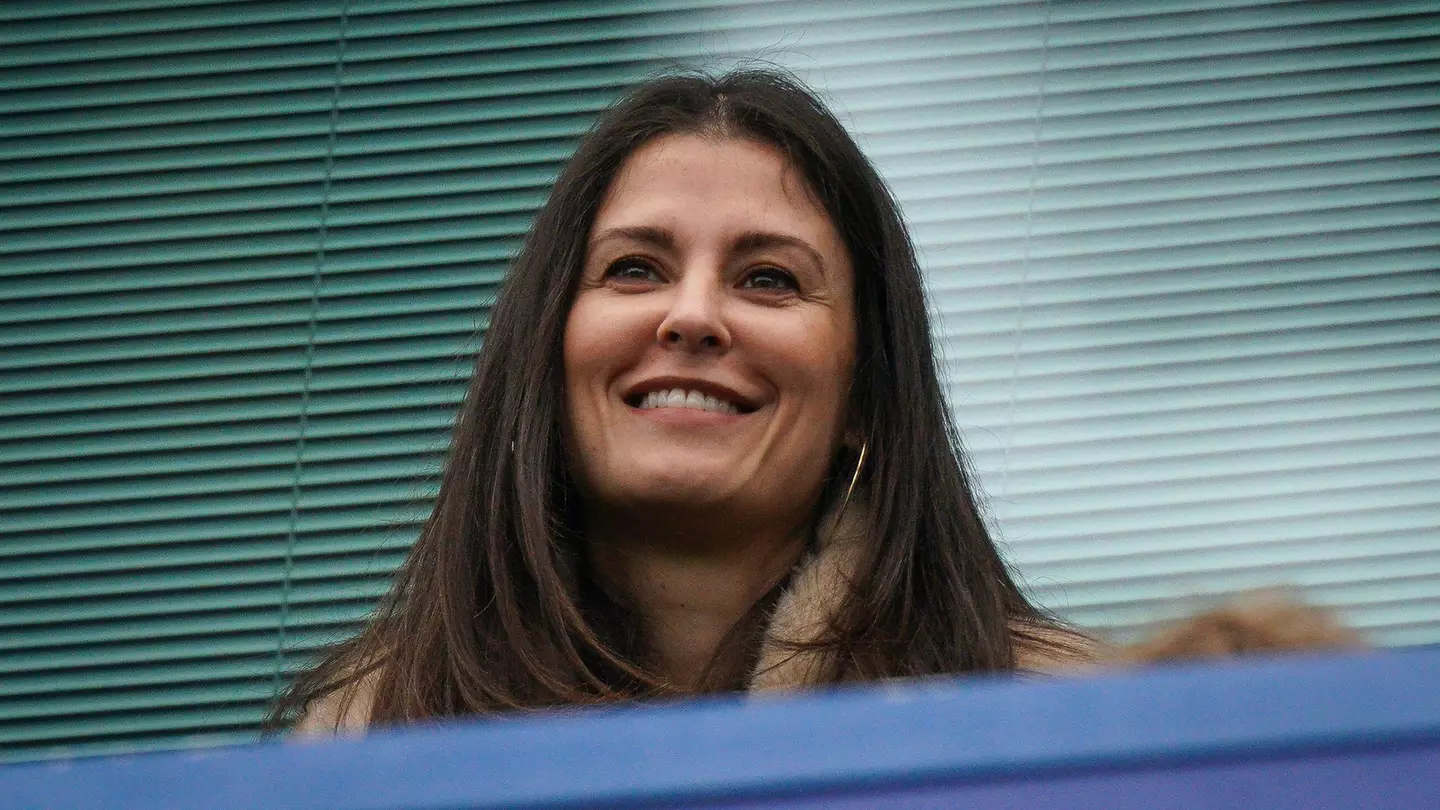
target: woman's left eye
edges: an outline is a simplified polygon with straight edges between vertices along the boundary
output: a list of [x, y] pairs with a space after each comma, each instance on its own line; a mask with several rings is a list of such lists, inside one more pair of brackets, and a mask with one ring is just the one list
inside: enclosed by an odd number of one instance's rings
[[798, 290], [798, 283], [793, 275], [779, 268], [763, 267], [750, 272], [741, 283], [742, 288], [792, 292]]

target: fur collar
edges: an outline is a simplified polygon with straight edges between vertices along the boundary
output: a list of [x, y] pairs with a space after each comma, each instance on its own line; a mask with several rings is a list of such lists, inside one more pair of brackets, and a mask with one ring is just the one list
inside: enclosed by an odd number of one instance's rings
[[[822, 640], [860, 571], [868, 564], [867, 506], [858, 498], [838, 515], [825, 514], [817, 528], [817, 546], [801, 560], [788, 588], [776, 605], [764, 635], [756, 667], [749, 680], [750, 691], [795, 690], [834, 682], [842, 664], [824, 649], [805, 649], [803, 645]], [[1015, 632], [1015, 670], [1025, 674], [1061, 674], [1091, 667], [1111, 654], [1107, 646], [1083, 634], [1062, 626], [1028, 623], [1011, 625]]]
[[763, 639], [757, 664], [750, 677], [749, 686], [752, 691], [797, 689], [833, 681], [839, 664], [824, 650], [796, 648], [800, 645], [820, 640], [827, 631], [829, 622], [838, 611], [853, 581], [865, 562], [866, 550], [865, 507], [858, 499], [835, 515], [825, 515], [817, 526], [817, 546], [802, 559], [786, 591], [777, 602]]

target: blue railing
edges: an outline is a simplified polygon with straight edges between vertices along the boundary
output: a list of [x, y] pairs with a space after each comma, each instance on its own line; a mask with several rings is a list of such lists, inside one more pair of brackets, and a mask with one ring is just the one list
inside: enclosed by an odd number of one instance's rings
[[454, 722], [315, 743], [276, 742], [229, 748], [16, 765], [0, 768], [0, 807], [131, 808], [374, 808], [447, 808], [631, 806], [664, 807], [1079, 807], [1440, 808], [1440, 649], [1331, 658], [1254, 660], [1236, 664], [1181, 666], [1042, 681], [994, 677], [861, 687], [788, 698], [721, 698], [655, 706], [551, 713], [519, 719]]

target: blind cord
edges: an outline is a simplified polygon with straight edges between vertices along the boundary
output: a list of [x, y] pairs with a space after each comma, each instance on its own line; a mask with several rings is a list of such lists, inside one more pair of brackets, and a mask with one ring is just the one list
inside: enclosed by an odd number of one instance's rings
[[1044, 111], [1050, 54], [1050, 34], [1052, 8], [1050, 0], [1045, 0], [1041, 35], [1042, 53], [1034, 125], [1030, 151], [1029, 177], [1027, 183], [1021, 267], [1012, 342], [1010, 376], [1006, 401], [1005, 434], [1002, 442], [999, 503], [1007, 503], [1010, 472], [1009, 460], [1014, 440], [1014, 422], [1016, 409], [1019, 371], [1022, 349], [1032, 247], [1035, 196], [1039, 166], [1040, 146], [1043, 140]]
[[282, 687], [298, 519], [298, 505], [303, 469], [315, 350], [319, 306], [325, 265], [331, 190], [338, 129], [339, 101], [344, 80], [345, 58], [350, 0], [342, 0], [340, 11], [335, 75], [329, 113], [327, 140], [323, 166], [315, 264], [312, 281], [297, 429], [295, 458], [290, 493], [287, 534], [283, 565], [279, 626], [277, 634], [272, 682], [276, 695]]

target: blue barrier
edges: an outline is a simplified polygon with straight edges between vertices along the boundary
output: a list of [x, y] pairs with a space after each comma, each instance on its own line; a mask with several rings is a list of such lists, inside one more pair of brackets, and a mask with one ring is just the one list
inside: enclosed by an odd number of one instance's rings
[[275, 742], [216, 749], [14, 765], [0, 768], [0, 806], [87, 808], [354, 808], [358, 809], [623, 806], [743, 808], [858, 807], [1081, 807], [1440, 808], [1440, 650], [1419, 650], [1333, 658], [1261, 659], [1232, 664], [1181, 666], [1040, 681], [998, 676], [875, 685], [788, 698], [729, 697], [656, 705], [552, 712], [515, 719], [449, 722], [324, 742]]

